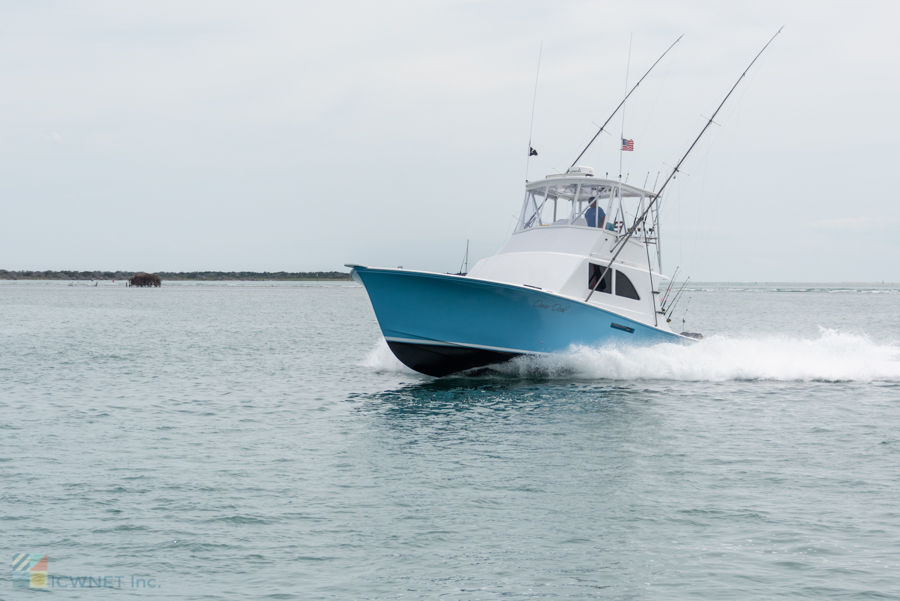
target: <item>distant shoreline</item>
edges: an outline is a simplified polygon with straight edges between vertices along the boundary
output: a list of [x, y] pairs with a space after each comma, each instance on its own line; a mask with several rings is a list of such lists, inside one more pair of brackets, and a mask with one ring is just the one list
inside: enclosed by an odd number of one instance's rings
[[[209, 271], [205, 272], [155, 272], [163, 281], [352, 281], [349, 273], [335, 271], [323, 272], [228, 272]], [[138, 272], [122, 271], [16, 271], [0, 270], [0, 280], [67, 280], [71, 281], [102, 280], [128, 280]]]

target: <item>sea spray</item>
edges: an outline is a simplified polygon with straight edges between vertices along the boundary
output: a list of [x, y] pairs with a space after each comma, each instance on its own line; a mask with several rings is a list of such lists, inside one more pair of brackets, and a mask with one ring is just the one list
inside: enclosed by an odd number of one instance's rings
[[[749, 380], [792, 381], [900, 381], [900, 346], [893, 344], [876, 344], [863, 335], [822, 328], [816, 338], [789, 336], [734, 337], [725, 335], [715, 335], [699, 342], [684, 345], [662, 344], [651, 346], [574, 346], [565, 352], [539, 356], [523, 356], [506, 363], [467, 372], [470, 377], [499, 377], [573, 379], [712, 381]], [[365, 361], [364, 365], [378, 371], [413, 373], [395, 358], [382, 338]]]

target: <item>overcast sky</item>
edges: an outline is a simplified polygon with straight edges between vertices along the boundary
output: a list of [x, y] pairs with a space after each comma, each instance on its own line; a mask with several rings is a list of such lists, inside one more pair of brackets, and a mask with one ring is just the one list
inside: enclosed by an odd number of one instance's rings
[[[900, 136], [900, 37], [896, 33], [900, 4], [893, 2], [768, 1], [490, 2], [4, 2], [0, 10], [0, 269], [337, 271], [347, 262], [455, 272], [471, 239], [471, 262], [495, 253], [507, 238], [523, 199], [530, 116], [540, 44], [544, 42], [532, 140], [540, 155], [531, 161], [529, 180], [564, 170], [624, 95], [629, 37], [633, 35], [629, 78], [633, 83], [680, 34], [685, 36], [626, 104], [624, 133], [636, 146], [624, 159], [629, 182], [641, 185], [674, 164], [754, 55], [783, 24], [784, 30], [744, 80], [665, 196], [662, 213], [664, 271], [680, 266], [697, 281], [900, 281], [900, 181], [895, 176]], [[620, 118], [582, 162], [601, 174], [618, 172]]]

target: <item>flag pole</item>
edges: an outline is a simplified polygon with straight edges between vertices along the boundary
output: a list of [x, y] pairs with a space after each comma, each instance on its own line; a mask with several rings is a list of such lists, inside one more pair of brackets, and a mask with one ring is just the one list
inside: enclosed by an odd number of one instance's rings
[[647, 214], [657, 202], [666, 187], [679, 171], [681, 165], [694, 148], [709, 127], [720, 110], [752, 66], [782, 30], [782, 26], [755, 57], [741, 75], [717, 108], [687, 151], [678, 162], [658, 192], [654, 195], [646, 208], [621, 240], [617, 243], [618, 249], [611, 259], [595, 285], [591, 289], [585, 301], [589, 301], [597, 286], [611, 268], [614, 262], [624, 249], [627, 242], [633, 235], [638, 225], [645, 219]]

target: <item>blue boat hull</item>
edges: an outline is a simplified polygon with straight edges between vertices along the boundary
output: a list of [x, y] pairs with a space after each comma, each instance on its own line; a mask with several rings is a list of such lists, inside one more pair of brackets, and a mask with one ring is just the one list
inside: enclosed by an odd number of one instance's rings
[[648, 344], [685, 341], [682, 336], [651, 327], [598, 307], [535, 289], [445, 274], [353, 266], [354, 275], [366, 288], [384, 337], [399, 360], [411, 368], [424, 374], [440, 377], [468, 369], [505, 361], [522, 354], [545, 354], [564, 350], [574, 344], [597, 345], [612, 343]]

